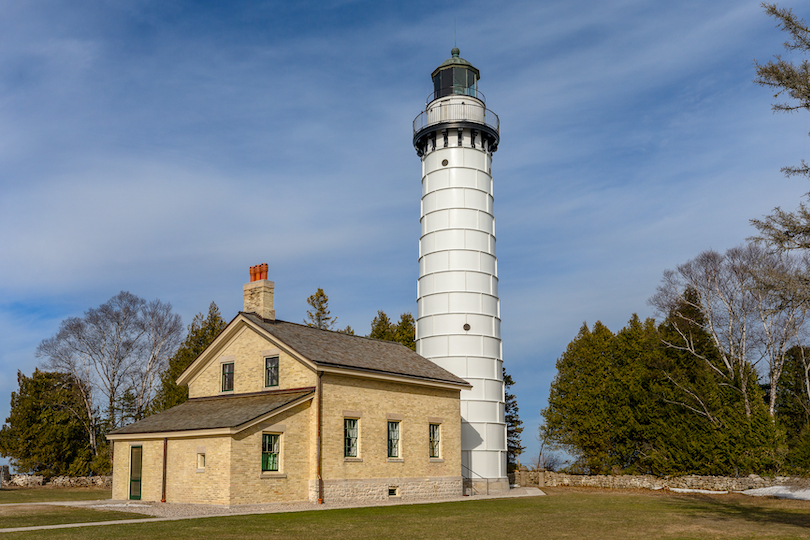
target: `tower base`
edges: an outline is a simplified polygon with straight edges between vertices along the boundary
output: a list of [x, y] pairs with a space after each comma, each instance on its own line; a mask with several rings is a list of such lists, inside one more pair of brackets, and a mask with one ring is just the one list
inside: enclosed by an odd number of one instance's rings
[[511, 488], [507, 478], [501, 478], [483, 479], [479, 478], [473, 479], [463, 478], [463, 492], [465, 496], [484, 495], [494, 495], [508, 492]]

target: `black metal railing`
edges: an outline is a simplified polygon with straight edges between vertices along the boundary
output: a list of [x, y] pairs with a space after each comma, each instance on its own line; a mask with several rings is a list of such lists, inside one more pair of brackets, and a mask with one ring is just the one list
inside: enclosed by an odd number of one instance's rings
[[414, 134], [432, 125], [448, 122], [467, 122], [482, 123], [499, 132], [499, 116], [485, 107], [482, 103], [474, 102], [466, 103], [450, 102], [446, 103], [428, 104], [425, 110], [416, 117], [413, 122], [413, 130]]
[[[466, 491], [468, 485], [470, 490], [470, 496], [473, 496], [479, 494], [477, 489], [475, 488], [475, 484], [474, 480], [471, 476], [467, 475], [463, 475], [463, 487]], [[486, 495], [489, 495], [489, 487], [490, 479], [484, 477], [462, 464], [462, 468], [473, 475], [478, 476], [479, 479], [486, 481]]]

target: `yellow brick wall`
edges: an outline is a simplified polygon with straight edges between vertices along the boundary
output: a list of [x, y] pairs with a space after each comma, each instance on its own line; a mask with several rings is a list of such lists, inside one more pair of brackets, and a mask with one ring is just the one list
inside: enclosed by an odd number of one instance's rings
[[[232, 442], [230, 437], [202, 437], [191, 439], [169, 439], [167, 453], [167, 502], [181, 503], [229, 504], [231, 446]], [[205, 453], [205, 466], [203, 472], [197, 472], [197, 453]]]
[[[315, 444], [311, 440], [309, 426], [317, 420], [313, 415], [314, 408], [309, 401], [275, 417], [269, 421], [249, 429], [233, 438], [233, 457], [231, 461], [231, 487], [230, 504], [249, 504], [307, 500], [308, 481], [316, 476], [316, 471], [311, 470], [309, 457], [311, 448]], [[278, 474], [261, 472], [262, 433], [281, 433], [280, 446], [280, 469]], [[283, 426], [283, 431], [272, 428]]]
[[[332, 480], [340, 479], [461, 476], [460, 426], [459, 391], [324, 374], [323, 379], [324, 404], [323, 413], [323, 478]], [[362, 414], [359, 423], [359, 462], [344, 459], [344, 411], [356, 411]], [[400, 416], [400, 446], [401, 462], [390, 462], [387, 456], [387, 415]], [[429, 417], [441, 417], [441, 454], [443, 461], [431, 461], [429, 457]]]
[[234, 391], [226, 394], [236, 394], [269, 390], [296, 388], [314, 386], [317, 380], [316, 374], [300, 362], [283, 352], [279, 353], [279, 387], [265, 387], [265, 357], [263, 352], [276, 347], [250, 327], [244, 327], [236, 335], [189, 384], [189, 397], [201, 397], [221, 394], [221, 357], [232, 357], [234, 364]]
[[130, 479], [130, 459], [132, 446], [143, 446], [141, 500], [147, 501], [160, 501], [162, 494], [162, 474], [163, 444], [162, 440], [136, 441], [118, 441], [114, 442], [113, 467], [113, 499], [129, 499]]

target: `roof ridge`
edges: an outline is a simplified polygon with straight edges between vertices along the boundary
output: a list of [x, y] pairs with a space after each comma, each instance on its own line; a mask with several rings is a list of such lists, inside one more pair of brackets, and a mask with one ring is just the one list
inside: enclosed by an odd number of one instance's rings
[[345, 333], [337, 330], [322, 329], [304, 324], [277, 319], [271, 320], [263, 318], [257, 314], [252, 312], [242, 312], [238, 312], [243, 315], [252, 315], [262, 321], [270, 324], [281, 323], [293, 325], [313, 330], [314, 331], [322, 331], [345, 336], [352, 338], [359, 338], [382, 343], [398, 345], [414, 352], [413, 350], [398, 342], [365, 336]]

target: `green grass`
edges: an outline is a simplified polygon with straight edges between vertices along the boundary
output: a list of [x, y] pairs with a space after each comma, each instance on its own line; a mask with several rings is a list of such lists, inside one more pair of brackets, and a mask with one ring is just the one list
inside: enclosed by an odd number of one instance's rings
[[4, 534], [1, 540], [17, 538], [75, 538], [79, 533], [83, 540], [123, 538], [220, 539], [404, 539], [574, 539], [587, 538], [648, 539], [810, 538], [810, 502], [747, 497], [740, 495], [723, 495], [717, 496], [639, 491], [618, 491], [566, 488], [547, 488], [548, 497], [524, 498], [302, 512], [294, 513], [222, 517], [178, 521]]
[[78, 523], [139, 518], [144, 517], [150, 517], [126, 512], [100, 511], [90, 509], [58, 506], [27, 505], [25, 506], [14, 506], [0, 507], [0, 528], [8, 528], [50, 525], [68, 523]]
[[61, 488], [39, 487], [37, 488], [6, 488], [0, 489], [0, 505], [11, 503], [27, 503], [59, 501], [88, 500], [111, 499], [111, 489], [107, 488]]

